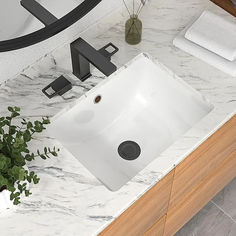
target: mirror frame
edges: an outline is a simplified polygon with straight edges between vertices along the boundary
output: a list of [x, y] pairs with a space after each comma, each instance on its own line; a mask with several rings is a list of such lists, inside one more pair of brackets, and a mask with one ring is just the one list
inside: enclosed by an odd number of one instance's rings
[[102, 1], [103, 0], [84, 0], [80, 5], [70, 12], [55, 22], [39, 30], [24, 36], [23, 36], [8, 40], [0, 41], [0, 52], [3, 52], [15, 50], [30, 46], [36, 44], [49, 38], [69, 27], [83, 17], [88, 13]]

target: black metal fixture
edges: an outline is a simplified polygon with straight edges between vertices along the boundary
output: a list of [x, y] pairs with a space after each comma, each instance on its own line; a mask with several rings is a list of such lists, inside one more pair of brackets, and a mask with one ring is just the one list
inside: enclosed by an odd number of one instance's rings
[[[115, 54], [118, 50], [116, 46], [111, 43], [108, 44], [99, 50], [97, 50], [81, 38], [79, 38], [70, 44], [71, 51], [72, 65], [73, 70], [73, 74], [78, 77], [81, 81], [84, 81], [91, 76], [90, 69], [90, 63], [92, 64], [98, 69], [105, 75], [108, 76], [114, 72], [115, 72], [117, 68], [111, 61], [110, 63], [111, 57], [111, 56]], [[112, 52], [108, 52], [106, 49], [110, 48], [111, 47], [113, 48]]]
[[68, 91], [72, 88], [72, 86], [71, 82], [64, 77], [65, 76], [61, 76], [55, 80], [43, 89], [42, 92], [49, 98], [51, 98], [57, 95], [62, 95]]
[[23, 7], [46, 26], [47, 26], [57, 21], [58, 19], [45, 8], [36, 1], [34, 0], [21, 0], [20, 2]]
[[[111, 56], [115, 54], [119, 50], [116, 46], [111, 43], [109, 43], [100, 49], [98, 51], [94, 48], [84, 40], [82, 38], [78, 38], [78, 39], [71, 43], [70, 47], [71, 51], [72, 66], [73, 74], [83, 82], [91, 76], [90, 69], [90, 63], [92, 64], [105, 75], [108, 76], [117, 70], [117, 68], [111, 61]], [[72, 88], [71, 84], [65, 77], [61, 76], [60, 77], [47, 86], [42, 90], [45, 95], [50, 99], [56, 95], [61, 95], [63, 94]]]
[[63, 18], [58, 19], [34, 0], [21, 0], [21, 5], [26, 9], [33, 15], [43, 23], [47, 26], [35, 32], [31, 33], [27, 35], [8, 40], [0, 41], [0, 52], [3, 52], [22, 48], [38, 43], [51, 37], [62, 31], [70, 26], [76, 22], [83, 17], [99, 4], [103, 0], [85, 0], [77, 7], [69, 13], [62, 17]]

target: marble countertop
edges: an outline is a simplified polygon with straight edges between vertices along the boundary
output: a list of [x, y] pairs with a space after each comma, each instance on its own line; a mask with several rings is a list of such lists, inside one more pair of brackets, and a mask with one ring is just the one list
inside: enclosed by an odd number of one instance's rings
[[[225, 12], [209, 1], [201, 0], [150, 0], [148, 5], [144, 8], [140, 17], [144, 26], [142, 43], [136, 46], [129, 46], [124, 41], [124, 23], [127, 16], [125, 11], [118, 11], [110, 15], [96, 26], [80, 35], [97, 48], [101, 47], [111, 41], [121, 50], [113, 57], [113, 61], [119, 68], [141, 52], [146, 52], [169, 68], [180, 77], [203, 95], [213, 104], [214, 108], [211, 112], [191, 129], [180, 139], [171, 146], [129, 182], [117, 192], [112, 192], [107, 189], [93, 176], [70, 154], [62, 148], [59, 157], [50, 159], [46, 161], [38, 160], [33, 161], [29, 168], [37, 172], [41, 180], [39, 185], [31, 187], [33, 194], [28, 198], [24, 198], [21, 205], [4, 213], [0, 213], [0, 226], [2, 235], [25, 235], [43, 236], [50, 235], [76, 235], [85, 236], [96, 235], [100, 232], [157, 182], [170, 171], [210, 135], [235, 114], [236, 110], [236, 78], [231, 77], [198, 59], [174, 47], [172, 41], [177, 33], [183, 29], [189, 22], [206, 8], [227, 16]], [[93, 70], [93, 76], [83, 83], [74, 77], [71, 72], [71, 64], [68, 45], [64, 45], [46, 56], [32, 66], [28, 68], [15, 78], [4, 83], [0, 87], [0, 115], [5, 115], [8, 105], [16, 105], [21, 107], [23, 116], [34, 119], [44, 116], [53, 116], [67, 106], [72, 105], [74, 101], [103, 80], [104, 76], [97, 70]], [[62, 97], [56, 97], [50, 100], [42, 94], [41, 89], [62, 74], [69, 76], [73, 83], [73, 89]], [[32, 144], [31, 149], [41, 148], [46, 145], [61, 147], [59, 143], [53, 139], [46, 132], [42, 135], [37, 137]]]

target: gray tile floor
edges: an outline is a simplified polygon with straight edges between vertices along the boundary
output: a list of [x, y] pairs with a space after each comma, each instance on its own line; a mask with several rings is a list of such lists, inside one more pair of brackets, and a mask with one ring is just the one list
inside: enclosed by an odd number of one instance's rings
[[214, 198], [199, 212], [176, 233], [175, 236], [236, 236], [236, 177]]

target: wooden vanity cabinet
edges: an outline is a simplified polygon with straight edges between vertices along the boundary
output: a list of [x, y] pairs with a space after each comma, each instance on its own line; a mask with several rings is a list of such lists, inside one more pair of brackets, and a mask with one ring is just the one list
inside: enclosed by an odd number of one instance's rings
[[113, 222], [102, 232], [98, 235], [103, 236], [135, 236], [142, 235], [156, 223], [157, 223], [159, 219], [167, 213], [169, 200], [170, 197], [171, 187], [173, 181], [173, 177], [174, 171], [172, 171], [161, 180], [153, 187], [139, 199]]
[[172, 236], [206, 204], [236, 176], [236, 116], [234, 116], [204, 142], [193, 152], [186, 158], [173, 170], [138, 200], [99, 235], [105, 236]]
[[232, 152], [222, 163], [200, 182], [179, 200], [177, 204], [173, 207], [168, 209], [165, 225], [164, 236], [172, 236], [190, 219], [203, 207], [222, 189], [235, 177], [236, 173], [236, 152]]
[[164, 236], [172, 236], [222, 189], [236, 176], [236, 116], [235, 116], [227, 122], [203, 143], [192, 153], [175, 168], [175, 170], [171, 194], [168, 211], [165, 224]]
[[166, 219], [166, 215], [163, 216], [150, 228], [142, 235], [144, 236], [162, 236], [164, 232], [164, 230]]
[[169, 206], [170, 209], [176, 204], [197, 184], [206, 176], [212, 171], [234, 150], [236, 150], [236, 117], [231, 119], [212, 135], [184, 160], [175, 168], [175, 172], [173, 184]]

